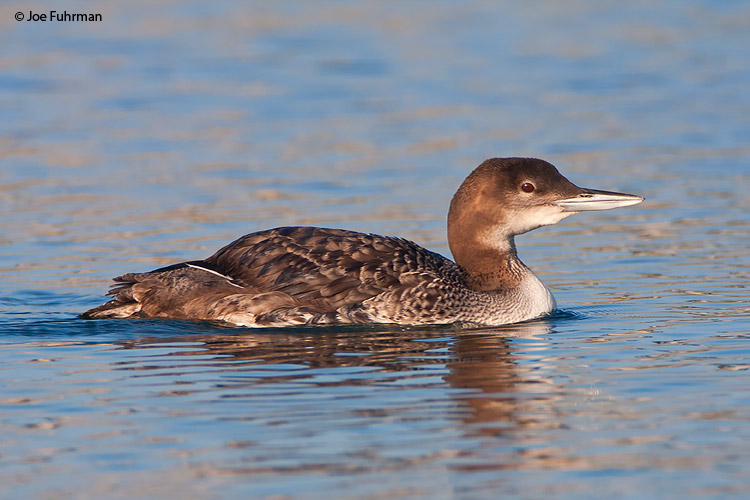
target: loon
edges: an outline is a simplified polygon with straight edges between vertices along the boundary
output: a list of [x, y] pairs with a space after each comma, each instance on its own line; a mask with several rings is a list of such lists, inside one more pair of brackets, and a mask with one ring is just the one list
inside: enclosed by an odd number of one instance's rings
[[552, 164], [536, 158], [493, 158], [485, 161], [462, 182], [450, 204], [447, 223], [449, 248], [456, 262], [403, 238], [316, 227], [281, 227], [248, 234], [225, 246], [206, 259], [180, 263], [143, 273], [130, 273], [114, 278], [110, 301], [81, 315], [86, 318], [170, 318], [221, 321], [244, 327], [272, 327], [309, 324], [345, 324], [386, 323], [408, 325], [465, 323], [492, 326], [514, 323], [542, 317], [556, 310], [556, 303], [550, 291], [518, 257], [513, 237], [584, 211], [609, 209], [642, 203], [643, 196], [581, 188], [568, 181]]

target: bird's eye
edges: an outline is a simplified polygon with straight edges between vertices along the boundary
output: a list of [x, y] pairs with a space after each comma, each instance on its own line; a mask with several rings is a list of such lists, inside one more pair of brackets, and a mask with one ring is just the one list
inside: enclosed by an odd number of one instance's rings
[[527, 193], [532, 193], [535, 189], [535, 185], [529, 182], [526, 182], [521, 185], [521, 190]]

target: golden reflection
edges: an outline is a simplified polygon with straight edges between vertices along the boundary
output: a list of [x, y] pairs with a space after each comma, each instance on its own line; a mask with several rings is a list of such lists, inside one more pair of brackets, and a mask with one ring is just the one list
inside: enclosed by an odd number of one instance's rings
[[[543, 374], [549, 373], [549, 359], [544, 360], [545, 365], [540, 367], [538, 363], [528, 364], [524, 362], [531, 352], [546, 349], [545, 335], [551, 332], [548, 322], [537, 321], [483, 331], [480, 335], [458, 335], [452, 350], [452, 356], [447, 364], [448, 372], [444, 380], [452, 387], [468, 390], [459, 401], [468, 410], [462, 417], [468, 435], [479, 436], [500, 436], [514, 433], [523, 428], [546, 426], [558, 428], [561, 424], [555, 423], [551, 409], [546, 405], [554, 392], [551, 380]], [[511, 338], [526, 338], [523, 348], [512, 343]]]
[[[467, 434], [492, 436], [539, 424], [528, 413], [538, 413], [547, 393], [552, 393], [551, 383], [543, 374], [549, 371], [536, 365], [527, 367], [522, 360], [535, 350], [546, 349], [545, 335], [550, 333], [550, 326], [543, 320], [489, 329], [460, 329], [448, 327], [418, 328], [386, 328], [374, 326], [323, 328], [269, 329], [261, 331], [243, 330], [241, 334], [190, 335], [166, 338], [144, 338], [122, 344], [129, 349], [163, 348], [170, 345], [179, 346], [170, 356], [190, 356], [212, 354], [208, 361], [224, 369], [237, 372], [251, 370], [256, 366], [283, 364], [317, 368], [354, 367], [358, 366], [379, 368], [374, 373], [411, 371], [404, 379], [417, 387], [421, 382], [422, 372], [426, 366], [446, 367], [443, 379], [453, 391], [448, 390], [448, 397], [453, 398], [459, 410], [458, 414]], [[268, 373], [257, 382], [265, 384], [310, 376], [304, 369], [275, 377]], [[326, 382], [326, 386], [360, 384], [364, 381], [342, 376], [339, 381]], [[520, 354], [512, 340], [524, 338], [524, 354]], [[373, 377], [372, 384], [381, 380]], [[553, 425], [545, 418], [545, 425]]]

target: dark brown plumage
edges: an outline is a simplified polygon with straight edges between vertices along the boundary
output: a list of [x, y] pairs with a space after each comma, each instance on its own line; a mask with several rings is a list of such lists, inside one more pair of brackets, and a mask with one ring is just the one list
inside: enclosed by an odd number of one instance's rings
[[408, 240], [342, 230], [311, 227], [283, 227], [245, 235], [205, 260], [182, 263], [146, 273], [128, 274], [118, 277], [112, 290], [113, 300], [84, 314], [89, 318], [123, 317], [129, 316], [216, 319], [239, 324], [264, 326], [307, 323], [360, 323], [378, 321], [378, 315], [364, 307], [363, 302], [379, 295], [381, 305], [397, 309], [406, 291], [420, 290], [420, 304], [414, 312], [399, 311], [395, 314], [408, 321], [428, 316], [450, 322], [446, 308], [439, 306], [445, 299], [441, 292], [462, 282], [461, 272], [453, 262]]

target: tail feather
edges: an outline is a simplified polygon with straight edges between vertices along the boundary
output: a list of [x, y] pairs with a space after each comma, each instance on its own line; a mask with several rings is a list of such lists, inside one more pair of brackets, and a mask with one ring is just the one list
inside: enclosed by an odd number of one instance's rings
[[244, 288], [236, 283], [228, 276], [203, 261], [193, 261], [173, 265], [144, 273], [128, 273], [113, 279], [114, 283], [108, 293], [113, 298], [106, 303], [83, 313], [82, 317], [91, 319], [141, 317], [172, 317], [199, 318], [207, 313], [210, 304], [227, 295], [236, 293]]
[[125, 318], [137, 316], [141, 309], [141, 304], [136, 301], [128, 302], [123, 302], [117, 299], [114, 299], [102, 305], [84, 312], [80, 317], [87, 319]]
[[91, 309], [81, 314], [81, 318], [92, 319], [121, 318], [131, 317], [140, 313], [141, 307], [141, 303], [133, 296], [133, 286], [140, 281], [138, 277], [148, 273], [137, 274], [135, 273], [128, 273], [113, 279], [114, 283], [106, 295], [113, 296], [113, 299], [100, 306]]

